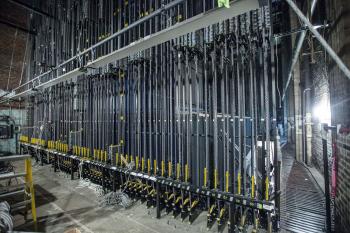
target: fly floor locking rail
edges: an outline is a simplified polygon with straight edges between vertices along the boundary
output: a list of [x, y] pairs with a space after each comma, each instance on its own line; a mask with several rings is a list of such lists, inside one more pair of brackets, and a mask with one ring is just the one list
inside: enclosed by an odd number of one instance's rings
[[[125, 191], [131, 198], [138, 199], [146, 203], [147, 207], [156, 207], [156, 218], [161, 218], [161, 211], [165, 210], [167, 214], [172, 213], [174, 217], [180, 215], [182, 222], [187, 218], [190, 224], [197, 218], [202, 211], [208, 211], [207, 218], [207, 229], [211, 228], [217, 220], [218, 229], [220, 232], [224, 228], [226, 221], [228, 225], [228, 232], [241, 232], [249, 225], [257, 224], [253, 227], [258, 231], [259, 227], [265, 228], [276, 219], [271, 219], [271, 215], [275, 214], [275, 203], [271, 201], [260, 200], [218, 190], [209, 189], [208, 187], [197, 187], [187, 182], [182, 182], [178, 180], [136, 171], [130, 171], [130, 169], [118, 167], [92, 160], [27, 143], [21, 142], [21, 150], [39, 154], [43, 163], [49, 163], [53, 165], [55, 173], [59, 170], [67, 173], [71, 175], [71, 179], [74, 179], [74, 174], [78, 171], [78, 167], [82, 162], [82, 174], [83, 178], [88, 178], [94, 183], [101, 185], [104, 190], [110, 190], [115, 192], [119, 189], [125, 189]], [[254, 216], [262, 221], [258, 227], [257, 222], [252, 222], [254, 213], [261, 216]], [[243, 210], [246, 212], [244, 216], [241, 216]], [[263, 222], [267, 222], [266, 226]]]
[[[33, 95], [26, 97], [28, 124], [21, 139], [22, 150], [40, 158], [42, 163], [52, 163], [55, 168], [70, 174], [73, 178], [82, 162], [82, 176], [102, 186], [107, 190], [123, 189], [131, 197], [145, 201], [148, 206], [156, 206], [158, 218], [162, 210], [193, 222], [201, 211], [207, 211], [207, 224], [210, 229], [216, 222], [220, 230], [227, 224], [230, 232], [246, 231], [249, 227], [256, 231], [264, 227], [269, 233], [279, 228], [279, 159], [277, 155], [275, 78], [274, 65], [274, 52], [269, 7], [264, 7], [218, 22], [209, 22], [207, 26], [149, 47], [145, 47], [131, 55], [117, 57], [114, 62], [110, 62], [100, 67], [83, 67], [85, 73], [45, 88], [38, 89]], [[163, 15], [155, 25], [166, 25], [167, 17]], [[210, 16], [214, 11], [202, 17]]]

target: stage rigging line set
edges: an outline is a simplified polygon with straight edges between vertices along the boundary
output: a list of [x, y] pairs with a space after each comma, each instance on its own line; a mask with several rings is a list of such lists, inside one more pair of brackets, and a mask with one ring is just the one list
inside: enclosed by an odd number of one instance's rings
[[[89, 58], [79, 64], [75, 60], [65, 65], [69, 70], [79, 67], [86, 73], [44, 89], [36, 91], [34, 95], [27, 97], [28, 121], [29, 126], [21, 139], [21, 149], [39, 157], [42, 163], [52, 163], [54, 168], [74, 175], [82, 164], [82, 176], [112, 191], [123, 189], [131, 198], [144, 200], [147, 205], [156, 207], [158, 219], [162, 210], [193, 222], [202, 211], [207, 211], [207, 225], [210, 229], [216, 222], [220, 230], [228, 223], [229, 232], [243, 231], [251, 224], [255, 230], [263, 227], [270, 232], [279, 227], [279, 163], [277, 154], [274, 61], [269, 8], [263, 7], [206, 27], [146, 49], [99, 68], [84, 66]], [[36, 47], [35, 57], [47, 55], [43, 60], [55, 65], [58, 60], [63, 61], [84, 48], [97, 43], [111, 32], [116, 31], [163, 7], [161, 13], [118, 36], [94, 50], [94, 56], [101, 56], [127, 45], [145, 36], [164, 29], [177, 22], [214, 7], [203, 4], [207, 1], [150, 1], [104, 1], [82, 1], [82, 13], [74, 3], [76, 14], [85, 20], [74, 18], [83, 29], [80, 35], [72, 36], [72, 41], [64, 41], [49, 52], [40, 51], [49, 47]], [[98, 17], [93, 23], [111, 26], [109, 30], [99, 25], [96, 30], [85, 30], [91, 26], [85, 15]], [[38, 43], [48, 44], [53, 40], [44, 34]], [[111, 4], [115, 12], [105, 15]], [[47, 71], [33, 69], [34, 75]], [[53, 9], [59, 15], [65, 10]], [[180, 2], [168, 7], [173, 2]]]

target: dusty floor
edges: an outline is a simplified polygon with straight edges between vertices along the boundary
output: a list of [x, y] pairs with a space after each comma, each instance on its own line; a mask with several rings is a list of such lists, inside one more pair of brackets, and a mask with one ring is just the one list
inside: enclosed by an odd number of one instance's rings
[[[86, 188], [78, 188], [79, 180], [71, 180], [68, 176], [63, 173], [54, 173], [50, 166], [47, 165], [43, 167], [37, 166], [33, 167], [36, 196], [38, 220], [38, 230], [42, 232], [61, 233], [70, 228], [76, 227], [83, 232], [93, 233], [106, 232], [134, 233], [151, 232], [157, 233], [166, 232], [182, 232], [208, 232], [206, 228], [206, 214], [204, 211], [191, 226], [188, 222], [182, 222], [179, 217], [175, 219], [171, 216], [167, 216], [162, 212], [161, 220], [155, 219], [155, 209], [147, 209], [146, 205], [138, 202], [128, 209], [103, 209], [98, 207], [96, 195], [93, 190]], [[16, 230], [32, 230], [33, 226], [29, 223], [25, 224], [22, 216], [17, 216], [15, 222]], [[217, 232], [217, 227], [215, 224], [209, 232]], [[225, 228], [224, 232], [228, 232]]]

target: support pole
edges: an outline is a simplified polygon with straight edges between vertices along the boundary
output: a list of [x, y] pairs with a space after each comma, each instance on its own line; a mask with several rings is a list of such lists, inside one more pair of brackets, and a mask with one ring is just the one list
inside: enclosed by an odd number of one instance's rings
[[[288, 75], [288, 77], [286, 85], [283, 91], [282, 100], [283, 101], [285, 97], [291, 80], [293, 76], [293, 71], [296, 64], [298, 60], [299, 56], [304, 40], [306, 36], [307, 32], [305, 29], [300, 35], [299, 39], [298, 40], [292, 60], [291, 66]], [[318, 0], [313, 0], [311, 8], [311, 13], [310, 18], [312, 17], [317, 1]]]
[[295, 12], [298, 16], [305, 24], [325, 49], [339, 67], [343, 72], [348, 79], [350, 79], [350, 71], [348, 68], [335, 52], [329, 45], [319, 32], [315, 29], [311, 23], [300, 10], [292, 0], [286, 0], [286, 1]]

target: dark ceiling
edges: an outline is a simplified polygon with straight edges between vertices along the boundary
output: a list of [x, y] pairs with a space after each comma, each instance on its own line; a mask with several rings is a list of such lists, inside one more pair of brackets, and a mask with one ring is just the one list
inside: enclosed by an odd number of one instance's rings
[[[9, 91], [16, 87], [19, 83], [24, 74], [23, 67], [24, 58], [28, 36], [29, 26], [30, 10], [22, 7], [8, 0], [2, 0], [0, 10], [0, 90]], [[24, 1], [28, 4], [32, 4], [32, 1]]]

